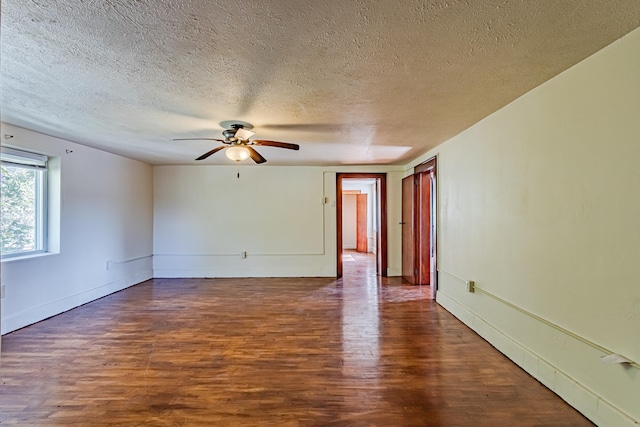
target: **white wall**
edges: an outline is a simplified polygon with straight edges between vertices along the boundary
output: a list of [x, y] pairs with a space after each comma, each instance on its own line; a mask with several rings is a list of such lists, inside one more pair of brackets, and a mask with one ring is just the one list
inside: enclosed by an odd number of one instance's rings
[[[154, 166], [154, 271], [156, 277], [241, 277], [336, 276], [336, 172], [387, 172], [389, 225], [399, 222], [400, 205], [391, 203], [399, 196], [401, 172], [391, 167], [349, 168], [247, 166], [240, 168], [240, 179], [236, 178], [236, 166]], [[388, 230], [389, 251], [388, 262], [390, 276], [401, 272], [400, 241], [399, 230], [391, 226]]]
[[59, 218], [53, 211], [55, 224], [59, 230], [59, 252], [35, 258], [2, 262], [1, 282], [5, 289], [5, 296], [2, 300], [2, 334], [54, 315], [152, 277], [152, 167], [146, 164], [13, 126], [2, 124], [1, 135], [8, 134], [15, 136], [9, 142], [15, 147], [28, 149], [57, 157], [53, 162], [59, 178]]
[[343, 194], [342, 199], [342, 230], [343, 248], [346, 249], [355, 250], [357, 246], [357, 199], [355, 194]]
[[[156, 166], [154, 185], [154, 268], [157, 277], [242, 277], [265, 276], [332, 276], [330, 259], [335, 258], [336, 248], [326, 244], [324, 230], [331, 207], [324, 204], [324, 172], [317, 168], [271, 167], [243, 167], [240, 171], [241, 177], [237, 179], [235, 166]], [[245, 251], [248, 257], [241, 258]]]
[[[640, 283], [638, 278], [640, 230], [640, 29], [629, 35], [529, 93], [408, 166], [412, 166], [438, 153], [439, 229], [439, 302], [543, 383], [601, 426], [631, 426], [640, 419], [640, 371], [637, 366], [604, 365], [599, 358], [607, 353], [596, 347], [600, 346], [640, 363]], [[475, 280], [480, 290], [468, 294], [464, 280]]]

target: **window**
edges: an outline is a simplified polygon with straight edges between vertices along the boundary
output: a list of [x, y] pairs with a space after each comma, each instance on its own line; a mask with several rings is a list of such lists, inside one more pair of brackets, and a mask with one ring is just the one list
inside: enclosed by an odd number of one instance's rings
[[0, 233], [0, 252], [3, 259], [46, 252], [47, 198], [47, 165], [48, 157], [40, 154], [10, 148], [2, 147], [0, 158], [1, 162], [0, 185], [0, 202], [1, 206], [0, 217], [1, 224]]

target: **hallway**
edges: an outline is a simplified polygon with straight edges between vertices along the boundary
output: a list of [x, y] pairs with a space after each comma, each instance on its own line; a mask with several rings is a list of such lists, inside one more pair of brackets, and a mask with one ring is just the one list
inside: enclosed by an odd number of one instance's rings
[[358, 252], [354, 250], [347, 250], [345, 249], [343, 253], [343, 275], [355, 278], [359, 276], [376, 276], [376, 261], [375, 254], [369, 253]]

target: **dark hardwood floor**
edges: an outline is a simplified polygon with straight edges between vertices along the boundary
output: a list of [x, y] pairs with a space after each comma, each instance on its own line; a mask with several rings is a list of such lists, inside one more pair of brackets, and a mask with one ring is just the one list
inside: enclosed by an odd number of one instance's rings
[[341, 280], [323, 278], [247, 279], [154, 279], [3, 337], [1, 364], [0, 424], [27, 426], [494, 426], [587, 426], [592, 424], [550, 391], [529, 376], [429, 298], [429, 288], [405, 285], [399, 278], [377, 279], [370, 258], [354, 255], [354, 261], [344, 260], [345, 277]]

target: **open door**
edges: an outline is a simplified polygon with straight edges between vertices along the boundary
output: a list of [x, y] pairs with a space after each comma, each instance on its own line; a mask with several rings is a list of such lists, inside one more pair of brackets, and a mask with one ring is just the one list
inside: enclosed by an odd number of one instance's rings
[[358, 252], [367, 253], [369, 248], [367, 229], [368, 229], [367, 214], [367, 206], [368, 199], [367, 194], [356, 194], [356, 251]]
[[416, 188], [416, 230], [417, 238], [415, 242], [416, 270], [416, 284], [427, 285], [431, 284], [431, 200], [431, 173], [421, 173], [415, 174]]
[[419, 228], [416, 244], [416, 264], [419, 265], [418, 271], [417, 284], [431, 284], [432, 299], [435, 299], [437, 288], [437, 234], [436, 230], [437, 222], [437, 212], [436, 208], [437, 196], [436, 174], [437, 168], [437, 158], [434, 157], [419, 165], [414, 168], [414, 175], [416, 178], [416, 193], [415, 220]]
[[402, 182], [402, 219], [401, 223], [402, 229], [402, 275], [405, 280], [412, 284], [416, 284], [415, 257], [415, 239], [414, 216], [414, 202], [415, 174], [404, 178]]
[[412, 284], [425, 285], [431, 285], [433, 299], [437, 288], [437, 271], [436, 262], [437, 258], [436, 229], [436, 203], [437, 199], [436, 190], [436, 159], [435, 157], [413, 168], [415, 173], [403, 179], [402, 194], [402, 245], [403, 277]]

